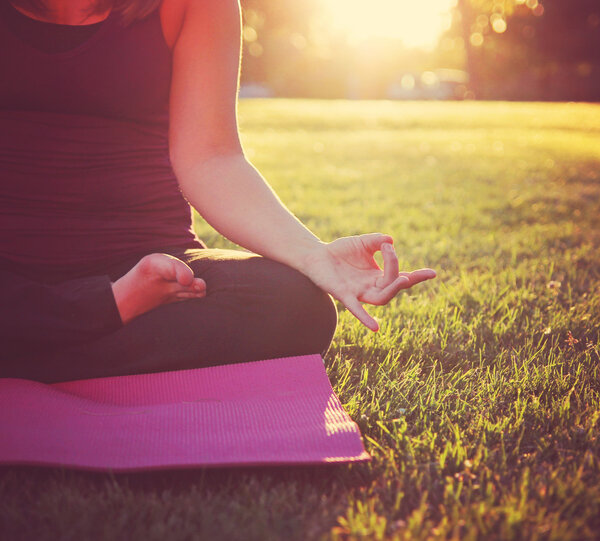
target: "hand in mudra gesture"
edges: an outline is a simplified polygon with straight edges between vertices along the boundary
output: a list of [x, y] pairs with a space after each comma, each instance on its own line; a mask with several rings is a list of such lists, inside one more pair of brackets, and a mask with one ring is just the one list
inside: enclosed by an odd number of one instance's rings
[[[340, 238], [330, 243], [322, 244], [317, 251], [313, 253], [307, 261], [307, 268], [305, 272], [314, 283], [343, 303], [348, 310], [367, 327], [376, 332], [379, 328], [378, 322], [363, 308], [362, 303], [377, 305], [387, 304], [401, 289], [407, 289], [420, 282], [434, 278], [437, 274], [431, 269], [421, 269], [410, 272], [400, 272], [398, 261], [390, 236], [377, 233]], [[381, 251], [383, 258], [383, 269], [378, 265], [373, 256], [377, 251]]]

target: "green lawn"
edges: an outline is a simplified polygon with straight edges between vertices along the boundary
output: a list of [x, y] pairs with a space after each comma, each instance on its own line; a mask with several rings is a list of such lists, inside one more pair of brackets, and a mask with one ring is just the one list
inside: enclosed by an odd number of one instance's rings
[[[393, 235], [403, 268], [430, 266], [438, 270], [438, 279], [397, 297], [389, 306], [372, 309], [383, 324], [380, 333], [372, 334], [343, 312], [334, 344], [325, 360], [335, 390], [363, 433], [372, 464], [347, 466], [189, 471], [116, 476], [34, 468], [0, 469], [0, 537], [4, 539], [228, 539], [251, 540], [374, 539], [600, 539], [600, 106], [578, 104], [328, 102], [272, 100], [241, 103], [244, 147], [290, 208], [322, 238], [379, 230]], [[198, 232], [213, 246], [229, 245], [198, 220]]]

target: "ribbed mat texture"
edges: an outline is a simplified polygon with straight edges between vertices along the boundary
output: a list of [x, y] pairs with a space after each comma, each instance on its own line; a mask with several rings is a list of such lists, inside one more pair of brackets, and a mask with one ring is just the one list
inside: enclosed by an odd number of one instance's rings
[[331, 386], [319, 354], [181, 371], [84, 380], [49, 385], [22, 379], [0, 379], [0, 463], [57, 466], [94, 470], [128, 471], [205, 466], [287, 464], [308, 464], [362, 461], [371, 459], [363, 447], [358, 427], [345, 412]]

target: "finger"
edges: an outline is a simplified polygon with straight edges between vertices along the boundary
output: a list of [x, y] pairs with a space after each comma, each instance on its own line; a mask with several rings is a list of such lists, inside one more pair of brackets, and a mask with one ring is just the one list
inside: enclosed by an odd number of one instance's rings
[[346, 307], [361, 323], [374, 332], [377, 332], [379, 329], [379, 325], [375, 319], [371, 316], [367, 312], [356, 298], [352, 297], [341, 301]]
[[177, 261], [177, 265], [175, 267], [175, 281], [182, 286], [187, 287], [191, 286], [194, 280], [194, 274], [192, 269], [185, 263], [172, 256], [168, 257]]
[[435, 271], [431, 269], [421, 269], [411, 272], [400, 272], [398, 278], [391, 284], [383, 289], [371, 288], [361, 295], [360, 300], [367, 303], [377, 305], [387, 304], [401, 290], [410, 288], [419, 283], [436, 277]]
[[408, 273], [404, 272], [398, 273], [402, 276], [406, 276], [411, 284], [406, 287], [411, 287], [411, 286], [427, 280], [435, 278], [437, 275], [433, 269], [425, 268], [414, 271]]
[[372, 233], [368, 234], [364, 234], [359, 237], [365, 248], [372, 254], [380, 250], [383, 243], [387, 243], [392, 244], [393, 240], [391, 236], [379, 233]]
[[384, 288], [393, 283], [399, 277], [399, 266], [398, 259], [392, 244], [386, 242], [382, 244], [381, 249], [383, 260], [383, 268], [384, 272], [383, 277], [378, 279], [376, 283], [377, 287]]
[[194, 278], [193, 282], [187, 286], [183, 286], [177, 282], [172, 282], [170, 285], [170, 293], [180, 296], [183, 294], [189, 295], [189, 298], [194, 298], [200, 296], [204, 296], [206, 293], [206, 284], [204, 280], [198, 278]]
[[382, 305], [386, 304], [401, 290], [410, 287], [410, 280], [405, 276], [400, 276], [386, 287], [382, 289], [375, 287], [369, 289], [360, 296], [359, 300], [366, 303], [376, 305]]
[[179, 292], [175, 295], [178, 300], [182, 300], [193, 299], [202, 298], [206, 296], [206, 292], [198, 292], [183, 291]]
[[206, 283], [203, 279], [199, 278], [194, 278], [193, 284], [192, 286], [194, 290], [194, 291], [199, 292], [206, 291], [207, 288]]

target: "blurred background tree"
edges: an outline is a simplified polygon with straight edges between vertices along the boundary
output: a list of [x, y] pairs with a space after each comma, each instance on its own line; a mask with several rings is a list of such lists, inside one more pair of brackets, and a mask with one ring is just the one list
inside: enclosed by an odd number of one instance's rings
[[[446, 0], [448, 14], [434, 44], [426, 46], [411, 44], [402, 33], [400, 23], [398, 35], [372, 33], [357, 39], [359, 29], [342, 28], [334, 23], [345, 14], [339, 12], [346, 4], [336, 0], [242, 0], [244, 25], [243, 88], [248, 94], [307, 97], [344, 98], [457, 98], [600, 101], [600, 0]], [[415, 9], [415, 2], [396, 0], [396, 17]], [[338, 5], [337, 12], [325, 8]], [[355, 25], [362, 23], [357, 16]], [[390, 22], [382, 19], [382, 26]], [[431, 15], [431, 26], [436, 23]]]
[[455, 21], [459, 23], [462, 37], [466, 46], [465, 66], [470, 75], [470, 89], [476, 97], [486, 98], [557, 100], [598, 100], [600, 96], [600, 4], [597, 0], [546, 0], [542, 3], [537, 0], [458, 0]]

